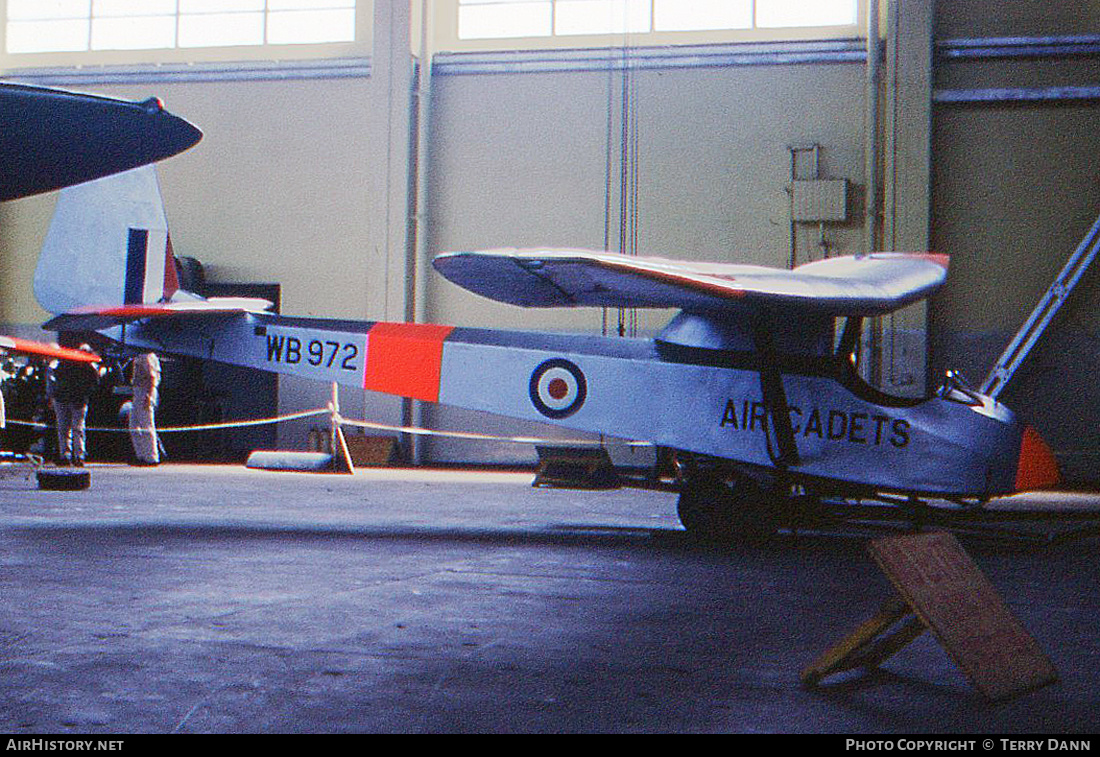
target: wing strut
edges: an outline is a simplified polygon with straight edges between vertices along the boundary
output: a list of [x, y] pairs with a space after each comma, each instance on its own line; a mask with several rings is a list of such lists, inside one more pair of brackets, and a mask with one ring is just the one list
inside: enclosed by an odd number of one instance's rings
[[1100, 250], [1100, 218], [1098, 218], [1086, 236], [1080, 243], [1050, 287], [985, 379], [979, 391], [995, 399], [1000, 395], [1025, 359]]
[[763, 402], [772, 420], [779, 454], [773, 454], [769, 443], [768, 447], [769, 455], [778, 468], [783, 469], [800, 464], [800, 457], [798, 453], [781, 373], [778, 355], [775, 349], [768, 323], [765, 318], [757, 318], [755, 324], [755, 331], [754, 335], [757, 351], [760, 357], [759, 370]]

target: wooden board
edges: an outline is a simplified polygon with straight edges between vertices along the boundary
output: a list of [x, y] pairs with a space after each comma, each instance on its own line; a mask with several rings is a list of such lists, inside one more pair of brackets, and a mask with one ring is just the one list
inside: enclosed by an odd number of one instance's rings
[[383, 467], [393, 465], [400, 461], [400, 451], [397, 438], [388, 436], [351, 434], [345, 434], [346, 445], [355, 466], [368, 467]]
[[1003, 700], [1057, 681], [1057, 672], [1034, 638], [1018, 622], [1000, 595], [951, 533], [944, 532], [885, 538], [872, 542], [869, 548], [872, 556], [908, 604], [935, 636], [975, 688], [991, 700]]
[[[806, 686], [816, 686], [824, 677], [840, 672], [864, 666], [867, 659], [864, 652], [892, 626], [907, 616], [913, 617], [909, 605], [899, 597], [895, 595], [886, 601], [875, 615], [859, 625], [853, 632], [829, 649], [810, 665], [803, 669], [800, 678]], [[877, 664], [880, 660], [876, 658], [873, 662]]]

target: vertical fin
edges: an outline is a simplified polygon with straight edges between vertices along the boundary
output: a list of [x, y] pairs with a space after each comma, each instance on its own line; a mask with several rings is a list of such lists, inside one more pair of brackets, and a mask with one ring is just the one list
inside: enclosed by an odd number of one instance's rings
[[34, 293], [42, 307], [52, 313], [63, 313], [87, 306], [107, 306], [158, 302], [178, 289], [168, 241], [168, 229], [155, 170], [151, 165], [65, 189], [59, 192], [56, 208], [35, 270]]

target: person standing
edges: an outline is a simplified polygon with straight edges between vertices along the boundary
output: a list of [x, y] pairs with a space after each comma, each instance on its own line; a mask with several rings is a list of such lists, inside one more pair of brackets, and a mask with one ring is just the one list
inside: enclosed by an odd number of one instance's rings
[[132, 378], [133, 394], [131, 411], [129, 417], [129, 429], [137, 465], [158, 465], [160, 461], [159, 444], [155, 424], [155, 410], [159, 400], [158, 391], [161, 375], [161, 368], [159, 359], [154, 352], [146, 352], [134, 358], [132, 364]]
[[[47, 388], [55, 415], [58, 440], [58, 463], [62, 465], [72, 464], [83, 468], [85, 456], [85, 424], [89, 399], [99, 380], [99, 370], [95, 364], [81, 361], [59, 360], [51, 364]], [[81, 344], [78, 349], [87, 352], [92, 352], [89, 345]]]

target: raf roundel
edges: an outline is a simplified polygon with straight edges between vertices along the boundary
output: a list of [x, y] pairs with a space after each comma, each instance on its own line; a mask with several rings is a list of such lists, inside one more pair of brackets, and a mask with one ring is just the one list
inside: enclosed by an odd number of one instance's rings
[[587, 391], [586, 381], [583, 372], [573, 363], [564, 359], [551, 359], [540, 364], [533, 372], [530, 380], [529, 389], [531, 401], [540, 413], [550, 418], [558, 419], [567, 417], [578, 411], [585, 402]]

